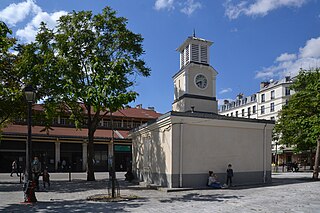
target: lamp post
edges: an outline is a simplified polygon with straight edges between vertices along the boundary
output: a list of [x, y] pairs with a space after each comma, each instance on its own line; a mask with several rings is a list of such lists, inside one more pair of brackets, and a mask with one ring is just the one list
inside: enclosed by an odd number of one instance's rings
[[35, 100], [35, 92], [32, 86], [28, 85], [29, 86], [26, 86], [24, 90], [27, 103], [28, 103], [28, 133], [26, 149], [26, 165], [25, 169], [24, 190], [24, 196], [25, 202], [30, 203], [38, 202], [35, 196], [35, 183], [32, 177], [32, 170], [31, 166], [32, 158], [31, 160], [32, 154], [32, 138], [31, 140], [32, 134], [31, 126], [32, 124], [32, 105]]

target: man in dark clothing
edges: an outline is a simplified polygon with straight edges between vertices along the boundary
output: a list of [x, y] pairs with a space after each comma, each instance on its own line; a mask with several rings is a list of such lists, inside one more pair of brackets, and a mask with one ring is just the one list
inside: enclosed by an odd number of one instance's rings
[[39, 190], [39, 177], [41, 174], [41, 163], [38, 158], [39, 157], [34, 157], [34, 159], [32, 163], [32, 167], [31, 167], [32, 169], [33, 177], [36, 184], [36, 189]]
[[226, 184], [229, 186], [232, 186], [232, 182], [233, 172], [232, 165], [230, 164], [228, 165], [227, 174], [227, 180]]

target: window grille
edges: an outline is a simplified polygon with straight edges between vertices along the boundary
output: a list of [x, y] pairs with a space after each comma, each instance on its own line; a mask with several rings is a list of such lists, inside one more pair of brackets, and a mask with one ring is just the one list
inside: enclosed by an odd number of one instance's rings
[[188, 45], [185, 49], [185, 55], [186, 53], [185, 62], [186, 65], [189, 61], [189, 47]]
[[193, 44], [191, 44], [191, 60], [197, 62], [199, 62], [199, 45]]
[[208, 58], [207, 53], [207, 47], [205, 46], [201, 46], [200, 50], [201, 52], [201, 63], [208, 63], [207, 56]]

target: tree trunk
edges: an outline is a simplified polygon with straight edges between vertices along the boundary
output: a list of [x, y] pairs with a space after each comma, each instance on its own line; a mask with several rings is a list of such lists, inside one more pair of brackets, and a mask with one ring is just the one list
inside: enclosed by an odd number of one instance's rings
[[314, 180], [318, 180], [319, 172], [319, 165], [320, 149], [320, 137], [319, 135], [317, 142], [317, 144], [316, 153], [314, 166], [313, 177]]
[[87, 165], [88, 163], [87, 172], [87, 181], [95, 181], [94, 168], [93, 160], [94, 158], [94, 130], [91, 129], [93, 128], [88, 127], [88, 156]]

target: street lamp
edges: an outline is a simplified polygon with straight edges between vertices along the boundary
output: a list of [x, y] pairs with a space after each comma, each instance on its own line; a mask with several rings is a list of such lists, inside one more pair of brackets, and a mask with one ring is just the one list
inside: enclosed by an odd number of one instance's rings
[[34, 88], [30, 85], [29, 85], [25, 87], [24, 91], [27, 103], [28, 103], [28, 133], [26, 149], [26, 165], [25, 169], [24, 190], [24, 196], [25, 202], [32, 203], [37, 202], [37, 200], [35, 196], [35, 182], [32, 177], [32, 170], [31, 166], [32, 158], [31, 160], [32, 154], [32, 139], [31, 141], [32, 133], [31, 129], [32, 121], [32, 105], [35, 100], [35, 93]]

